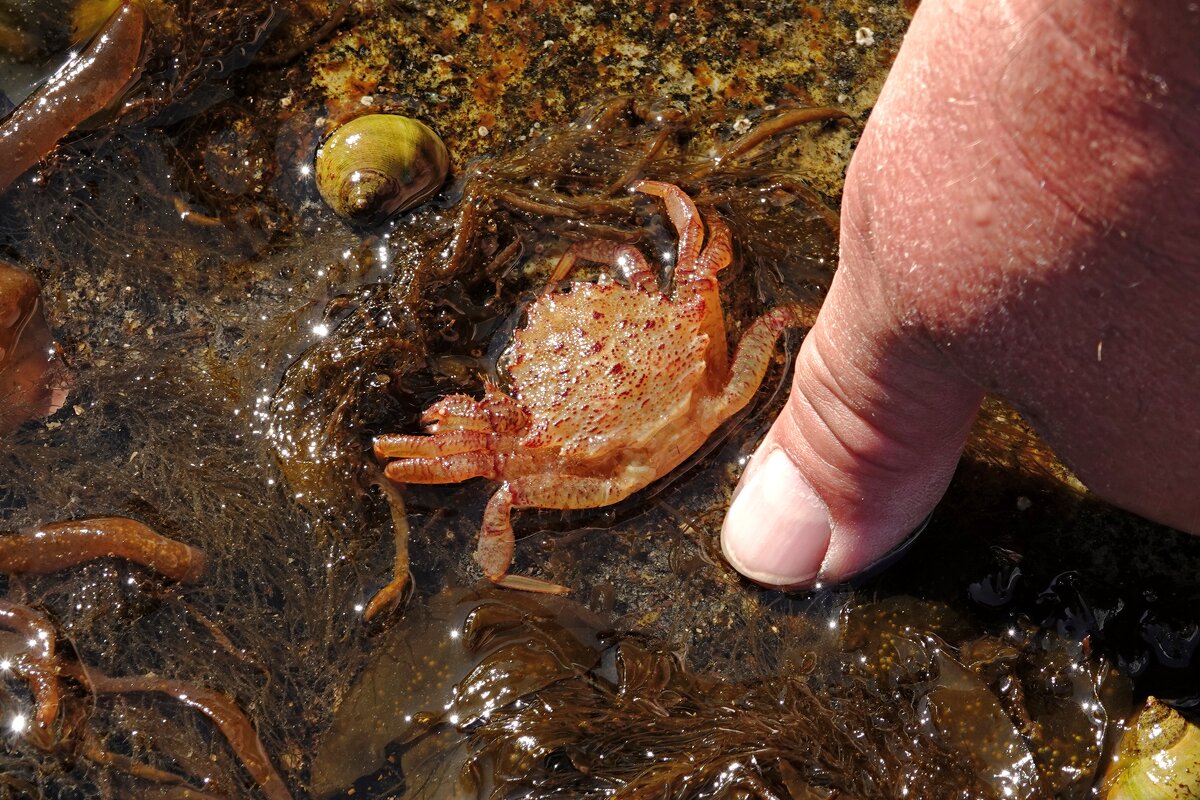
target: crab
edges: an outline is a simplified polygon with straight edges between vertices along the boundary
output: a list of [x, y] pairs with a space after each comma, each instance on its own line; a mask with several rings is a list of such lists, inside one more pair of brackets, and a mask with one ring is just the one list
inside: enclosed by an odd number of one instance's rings
[[[765, 377], [778, 336], [788, 327], [812, 325], [802, 310], [789, 305], [774, 308], [751, 322], [730, 360], [716, 274], [732, 261], [731, 231], [714, 210], [699, 211], [691, 198], [674, 184], [640, 180], [633, 189], [661, 199], [678, 237], [673, 293], [665, 295], [644, 255], [632, 245], [602, 240], [577, 242], [562, 255], [544, 291], [528, 308], [507, 357], [508, 393], [489, 383], [481, 400], [455, 393], [426, 408], [421, 420], [426, 434], [383, 434], [374, 439], [374, 453], [386, 462], [383, 473], [393, 483], [446, 485], [481, 476], [501, 483], [485, 507], [475, 558], [486, 576], [499, 586], [562, 594], [564, 587], [534, 578], [508, 574], [516, 545], [510, 515], [514, 508], [580, 509], [606, 506], [622, 500], [682, 464], [726, 420], [746, 406]], [[572, 282], [558, 289], [580, 260], [611, 266], [625, 281]]]

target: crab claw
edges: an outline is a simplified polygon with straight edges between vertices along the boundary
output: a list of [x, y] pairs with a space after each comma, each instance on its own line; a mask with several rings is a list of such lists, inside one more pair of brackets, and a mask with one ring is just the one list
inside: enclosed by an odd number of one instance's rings
[[445, 397], [429, 406], [423, 413], [420, 420], [423, 429], [430, 434], [436, 433], [443, 429], [454, 430], [489, 431], [490, 427], [487, 416], [478, 412], [479, 402], [466, 395], [454, 394]]
[[485, 397], [479, 401], [462, 394], [449, 395], [430, 405], [421, 416], [421, 423], [426, 433], [435, 433], [445, 430], [464, 430], [503, 433], [510, 433], [522, 430], [530, 423], [528, 413], [513, 399], [489, 382], [485, 386]]

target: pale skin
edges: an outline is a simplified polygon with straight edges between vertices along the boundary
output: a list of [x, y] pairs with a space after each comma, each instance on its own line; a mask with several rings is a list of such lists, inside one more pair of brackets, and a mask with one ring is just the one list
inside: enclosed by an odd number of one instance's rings
[[851, 577], [884, 558], [927, 518], [948, 485], [984, 391], [1000, 394], [1020, 408], [1062, 459], [1096, 495], [1142, 516], [1191, 533], [1200, 533], [1200, 52], [1200, 5], [1182, 0], [925, 0], [920, 7], [848, 171], [844, 195], [840, 267], [824, 306], [799, 355], [790, 400], [746, 470], [722, 532], [723, 550], [736, 569], [761, 584], [800, 588]]

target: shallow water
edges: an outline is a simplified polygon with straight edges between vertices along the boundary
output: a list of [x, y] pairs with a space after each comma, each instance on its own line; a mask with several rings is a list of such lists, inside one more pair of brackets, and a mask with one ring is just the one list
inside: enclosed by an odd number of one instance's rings
[[[34, 272], [74, 383], [68, 404], [48, 420], [30, 422], [0, 445], [0, 515], [7, 529], [87, 515], [130, 515], [207, 552], [210, 570], [196, 586], [171, 586], [141, 569], [109, 559], [50, 576], [6, 580], [7, 597], [48, 613], [69, 655], [115, 676], [156, 674], [217, 689], [239, 703], [295, 795], [342, 788], [356, 776], [313, 766], [362, 722], [363, 688], [388, 669], [441, 676], [415, 696], [387, 679], [383, 691], [435, 706], [471, 671], [491, 665], [496, 688], [522, 700], [487, 719], [439, 723], [422, 735], [369, 718], [376, 749], [397, 759], [398, 771], [364, 758], [356, 797], [449, 792], [429, 779], [446, 765], [502, 796], [826, 796], [835, 788], [856, 796], [895, 796], [907, 788], [1001, 794], [1004, 763], [1037, 765], [1010, 786], [1025, 796], [1085, 796], [1095, 773], [1105, 720], [1066, 713], [1066, 703], [1099, 702], [1112, 719], [1130, 702], [1094, 687], [1112, 664], [1134, 678], [1133, 696], [1150, 692], [1186, 705], [1196, 703], [1197, 596], [1197, 544], [1082, 497], [1011, 413], [990, 407], [946, 502], [902, 561], [872, 581], [797, 598], [750, 587], [722, 563], [716, 541], [721, 515], [744, 460], [782, 400], [791, 335], [752, 408], [674, 475], [611, 509], [517, 513], [517, 570], [571, 587], [569, 611], [484, 592], [478, 596], [505, 613], [481, 626], [525, 654], [500, 664], [498, 644], [464, 652], [425, 633], [436, 619], [462, 626], [475, 605], [458, 597], [480, 577], [469, 556], [490, 487], [482, 482], [404, 489], [415, 589], [405, 608], [367, 625], [360, 609], [392, 573], [392, 518], [368, 446], [374, 433], [412, 430], [427, 403], [450, 392], [477, 392], [552, 259], [573, 237], [628, 236], [652, 254], [673, 242], [655, 205], [609, 189], [640, 174], [679, 181], [730, 220], [739, 258], [722, 281], [734, 341], [746, 321], [783, 299], [817, 303], [835, 257], [828, 211], [858, 118], [789, 132], [741, 161], [711, 171], [712, 155], [765, 115], [761, 99], [796, 102], [781, 86], [807, 74], [809, 98], [868, 109], [880, 54], [837, 43], [865, 9], [731, 9], [726, 22], [691, 18], [685, 35], [658, 42], [660, 93], [623, 106], [602, 99], [650, 80], [582, 57], [613, 40], [643, 47], [650, 30], [680, 34], [680, 20], [619, 29], [598, 6], [588, 27], [518, 32], [511, 21], [546, 27], [554, 15], [543, 8], [447, 7], [425, 15], [385, 3], [289, 64], [206, 74], [186, 110], [113, 124], [71, 139], [39, 175], [0, 198], [0, 254]], [[185, 789], [137, 776], [132, 764], [152, 765], [216, 796], [256, 796], [251, 780], [207, 719], [155, 696], [91, 697], [79, 690], [68, 698], [59, 745], [47, 752], [12, 734], [0, 746], [0, 796], [184, 796]], [[321, 205], [305, 172], [322, 114], [361, 101], [330, 94], [353, 47], [371, 91], [442, 119], [456, 177], [432, 207], [375, 230], [346, 226]], [[758, 48], [823, 29], [830, 40], [786, 63], [741, 76], [748, 93], [732, 102], [695, 83], [701, 53], [725, 69], [730, 41], [759, 41]], [[544, 69], [545, 103], [534, 121], [526, 84], [490, 73], [494, 94], [452, 95], [504, 37], [531, 37], [527, 70]], [[418, 38], [444, 62], [403, 57], [414, 73], [409, 92], [393, 92], [398, 61], [374, 61], [387, 43]], [[585, 210], [577, 217], [534, 214], [503, 196], [514, 193], [561, 208], [567, 200]], [[0, 693], [0, 721], [29, 707], [28, 688], [9, 679]], [[469, 203], [483, 220], [460, 258], [452, 247]], [[611, 736], [604, 746], [562, 732], [583, 718]], [[875, 27], [882, 51], [903, 21], [890, 6]], [[912, 730], [912, 749], [862, 735], [874, 730]], [[126, 759], [106, 766], [78, 754], [86, 741]], [[399, 646], [432, 658], [430, 674], [394, 656]], [[957, 714], [992, 721], [990, 733], [944, 722]], [[694, 93], [684, 101], [675, 64], [690, 64]], [[277, 35], [305, 42], [304, 16]], [[522, 755], [509, 722], [537, 741]], [[727, 729], [725, 736], [694, 736], [697, 726]], [[227, 81], [256, 101], [228, 99]], [[609, 773], [594, 761], [611, 750], [615, 764]], [[625, 743], [655, 751], [644, 762]], [[288, 51], [268, 39], [264, 54]]]

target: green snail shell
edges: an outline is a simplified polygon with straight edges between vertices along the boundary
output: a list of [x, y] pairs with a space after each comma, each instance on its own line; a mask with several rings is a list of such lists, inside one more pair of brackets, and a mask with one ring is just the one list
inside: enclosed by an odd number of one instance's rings
[[1200, 727], [1187, 720], [1174, 709], [1151, 697], [1124, 735], [1104, 783], [1107, 787], [1106, 800], [1191, 800], [1200, 797]]
[[339, 215], [360, 223], [371, 224], [419, 204], [437, 192], [448, 173], [449, 156], [445, 145], [433, 130], [417, 120], [394, 114], [370, 114], [353, 119], [335, 129], [320, 147], [316, 156], [316, 183], [322, 198]]

